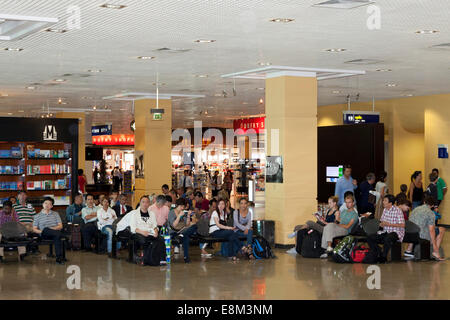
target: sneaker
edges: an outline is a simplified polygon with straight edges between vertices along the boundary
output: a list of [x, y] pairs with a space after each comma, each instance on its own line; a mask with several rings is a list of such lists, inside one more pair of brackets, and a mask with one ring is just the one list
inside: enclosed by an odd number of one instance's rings
[[326, 251], [328, 252], [326, 253], [330, 253], [334, 250], [333, 249], [332, 247], [328, 247]]
[[286, 253], [291, 254], [297, 254], [295, 247], [292, 248], [286, 251]]
[[186, 257], [184, 257], [184, 262], [186, 263], [190, 263], [191, 262], [190, 258]]
[[179, 254], [180, 250], [178, 246], [174, 247], [174, 254]]
[[57, 258], [56, 259], [56, 263], [62, 265], [64, 264], [64, 260], [60, 257], [59, 257]]
[[208, 253], [206, 254], [202, 253], [201, 256], [201, 257], [210, 258], [212, 257], [212, 254]]
[[414, 253], [412, 252], [405, 251], [404, 254], [404, 256], [410, 258], [414, 258]]
[[328, 253], [323, 253], [320, 257], [321, 259], [325, 259], [328, 258]]
[[167, 262], [165, 261], [160, 261], [160, 266], [166, 266], [167, 264]]

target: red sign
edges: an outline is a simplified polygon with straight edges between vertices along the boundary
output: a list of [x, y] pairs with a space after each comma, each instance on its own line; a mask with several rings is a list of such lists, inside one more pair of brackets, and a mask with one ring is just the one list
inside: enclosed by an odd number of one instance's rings
[[120, 145], [133, 146], [135, 142], [135, 138], [134, 135], [130, 134], [115, 134], [111, 135], [107, 135], [93, 136], [92, 139], [92, 143], [95, 145]]
[[234, 130], [243, 129], [238, 131], [241, 131], [236, 133], [238, 134], [240, 133], [242, 134], [247, 132], [247, 130], [252, 129], [257, 133], [262, 133], [265, 128], [265, 117], [257, 117], [253, 118], [243, 119], [234, 120], [233, 123]]

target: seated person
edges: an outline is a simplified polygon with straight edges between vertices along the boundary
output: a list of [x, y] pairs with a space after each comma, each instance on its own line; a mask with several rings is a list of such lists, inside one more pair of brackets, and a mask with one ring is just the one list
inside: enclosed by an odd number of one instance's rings
[[165, 205], [166, 206], [170, 209], [169, 210], [173, 208], [175, 205], [175, 203], [172, 203], [173, 199], [170, 195], [165, 195], [166, 202]]
[[169, 234], [173, 237], [178, 236], [179, 241], [182, 241], [184, 253], [184, 259], [185, 263], [190, 263], [189, 252], [189, 245], [190, 237], [197, 232], [197, 226], [195, 222], [191, 220], [191, 216], [192, 212], [185, 210], [187, 201], [183, 198], [176, 199], [175, 208], [171, 209], [168, 216]]
[[[111, 208], [112, 208], [120, 203], [119, 200], [119, 193], [117, 191], [113, 191], [110, 195], [109, 200]], [[102, 202], [100, 202], [100, 206], [102, 206]]]
[[195, 205], [195, 212], [198, 213], [208, 212], [209, 210], [209, 202], [206, 198], [205, 200], [203, 195], [200, 191], [196, 191], [194, 195]]
[[[394, 205], [395, 198], [392, 194], [388, 194], [383, 197], [383, 205], [384, 209], [380, 221], [380, 227], [384, 228], [374, 235], [369, 235], [367, 239], [370, 249], [376, 251], [378, 256], [379, 262], [383, 263], [387, 261], [387, 255], [393, 244], [397, 241], [402, 242], [405, 232], [405, 222], [403, 213], [401, 209]], [[380, 250], [378, 243], [383, 243], [383, 251]]]
[[[344, 199], [348, 196], [352, 196], [354, 200], [354, 193], [352, 191], [348, 191], [344, 193]], [[341, 206], [340, 205], [339, 212], [342, 212], [345, 208], [346, 210], [346, 205], [345, 200]], [[355, 205], [353, 208], [353, 209], [358, 215], [358, 211]], [[348, 207], [347, 209], [349, 209]]]
[[[238, 237], [246, 237], [246, 247], [243, 247], [243, 252], [246, 253], [249, 259], [253, 259], [255, 258], [252, 252], [252, 238], [253, 234], [252, 225], [252, 214], [249, 209], [248, 204], [248, 200], [245, 198], [241, 198], [239, 201], [239, 208], [234, 211], [233, 216], [233, 223], [235, 230], [236, 228], [236, 233]], [[218, 203], [224, 202], [224, 208], [226, 205], [226, 200], [221, 199]]]
[[410, 210], [412, 206], [411, 202], [405, 197], [405, 198], [402, 197], [398, 198], [396, 197], [395, 205], [402, 210], [404, 217], [405, 221], [409, 220], [408, 219]]
[[340, 236], [347, 236], [350, 232], [354, 225], [358, 223], [358, 215], [354, 207], [354, 199], [352, 195], [347, 195], [344, 200], [345, 208], [341, 212], [340, 210], [339, 220], [336, 219], [336, 222], [332, 223], [327, 223], [323, 230], [321, 247], [327, 251], [327, 252], [321, 255], [321, 258], [327, 258], [329, 253], [333, 250], [331, 245], [334, 238]]
[[121, 194], [119, 198], [119, 203], [113, 207], [113, 209], [115, 212], [117, 217], [120, 218], [124, 216], [128, 213], [133, 210], [131, 206], [127, 205], [127, 197], [125, 194]]
[[[410, 217], [410, 221], [416, 224], [420, 229], [419, 238], [429, 240], [432, 247], [432, 258], [438, 261], [446, 260], [439, 255], [439, 249], [441, 245], [445, 231], [445, 227], [439, 227], [435, 226], [435, 215], [432, 209], [438, 202], [432, 197], [426, 195], [424, 204], [418, 207], [413, 210]], [[413, 248], [413, 244], [409, 244], [407, 251], [403, 254], [408, 257], [414, 257]]]
[[11, 196], [8, 198], [8, 201], [10, 201], [14, 207], [15, 204], [17, 204], [17, 200], [15, 196]]
[[95, 195], [94, 198], [94, 205], [96, 206], [100, 206], [100, 199], [99, 195]]
[[67, 207], [66, 212], [66, 218], [67, 222], [76, 223], [74, 224], [79, 224], [82, 222], [81, 213], [82, 209], [86, 206], [83, 203], [83, 196], [80, 194], [75, 195], [75, 196], [71, 205]]
[[[145, 249], [152, 241], [162, 241], [162, 245], [164, 245], [164, 239], [158, 235], [158, 225], [157, 225], [155, 213], [150, 210], [150, 200], [148, 196], [143, 196], [140, 200], [140, 204], [139, 209], [134, 211], [130, 218], [130, 230], [139, 246]], [[160, 265], [166, 265], [165, 255], [165, 251], [162, 251], [160, 258]], [[164, 206], [164, 203], [161, 205]]]
[[[339, 220], [339, 217], [340, 213], [337, 206], [338, 202], [338, 197], [336, 196], [331, 196], [328, 200], [328, 209], [326, 213], [325, 217], [320, 217], [320, 219], [317, 219], [317, 222], [309, 221], [307, 221], [305, 225], [299, 227], [298, 229], [310, 228], [322, 233], [325, 226], [329, 223], [333, 223], [337, 220]], [[317, 218], [315, 214], [313, 215]]]
[[82, 218], [85, 224], [81, 228], [81, 232], [83, 237], [84, 247], [84, 251], [91, 251], [92, 249], [91, 244], [92, 246], [92, 241], [98, 229], [97, 224], [97, 211], [101, 208], [94, 205], [94, 198], [92, 194], [86, 194], [86, 207], [82, 209]]
[[209, 224], [210, 227], [209, 230], [211, 237], [216, 238], [225, 238], [228, 242], [229, 249], [231, 258], [234, 261], [238, 260], [236, 253], [242, 248], [242, 251], [246, 250], [245, 246], [241, 248], [241, 242], [240, 244], [239, 238], [236, 232], [237, 228], [227, 226], [225, 219], [225, 201], [221, 200], [218, 204], [217, 209], [212, 213]]
[[54, 244], [56, 256], [56, 263], [60, 264], [64, 264], [62, 244], [61, 237], [62, 236], [61, 231], [63, 227], [61, 219], [58, 213], [52, 210], [54, 202], [53, 198], [45, 197], [44, 199], [42, 211], [34, 217], [33, 228], [33, 232], [39, 235], [42, 239], [47, 240], [52, 240]]
[[13, 208], [17, 215], [21, 224], [24, 225], [28, 233], [31, 233], [33, 230], [33, 218], [36, 214], [36, 212], [32, 205], [29, 203], [27, 203], [27, 195], [26, 191], [21, 190], [23, 191], [19, 191], [18, 196], [18, 201], [14, 206], [13, 204]]
[[[107, 235], [107, 250], [109, 257], [111, 257], [112, 247], [113, 225], [113, 223], [117, 218], [115, 211], [110, 207], [109, 199], [105, 197], [102, 201], [102, 207], [97, 211], [97, 215], [98, 223], [97, 221], [98, 230], [103, 234]], [[120, 242], [116, 245], [120, 248]]]
[[[8, 200], [3, 202], [3, 207], [1, 211], [0, 212], [0, 225], [1, 227], [4, 223], [11, 222], [19, 222], [19, 218], [15, 212], [12, 208], [13, 205], [11, 201]], [[23, 257], [26, 253], [26, 246], [19, 246], [18, 249], [18, 253], [20, 257]], [[0, 246], [0, 261], [2, 261], [4, 256], [4, 248]], [[2, 239], [2, 237], [1, 232], [0, 234], [0, 243]]]
[[[160, 228], [166, 224], [168, 216], [169, 210], [169, 208], [165, 205], [167, 201], [166, 196], [162, 195], [158, 195], [156, 198], [156, 202], [152, 205], [150, 206], [148, 210], [152, 212], [155, 216], [158, 228], [159, 227]], [[149, 201], [150, 203], [150, 199], [148, 197]]]

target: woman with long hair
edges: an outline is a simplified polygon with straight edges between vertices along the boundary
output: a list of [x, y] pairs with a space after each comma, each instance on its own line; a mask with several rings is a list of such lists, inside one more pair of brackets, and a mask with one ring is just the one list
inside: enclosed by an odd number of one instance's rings
[[408, 193], [408, 197], [412, 204], [412, 210], [413, 210], [417, 207], [423, 204], [423, 190], [422, 175], [421, 171], [415, 171], [411, 176], [411, 181]]

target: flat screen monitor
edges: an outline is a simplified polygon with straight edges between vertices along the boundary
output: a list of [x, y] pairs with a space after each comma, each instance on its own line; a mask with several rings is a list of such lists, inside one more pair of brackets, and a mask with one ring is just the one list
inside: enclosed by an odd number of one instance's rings
[[99, 161], [103, 159], [103, 148], [95, 147], [86, 147], [85, 152], [85, 160], [88, 161]]
[[326, 181], [330, 183], [334, 183], [338, 181], [336, 180], [342, 176], [343, 176], [343, 165], [338, 165], [340, 166], [327, 166], [326, 169]]

